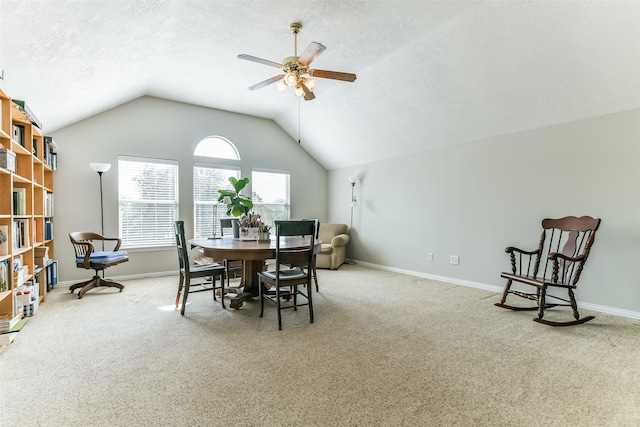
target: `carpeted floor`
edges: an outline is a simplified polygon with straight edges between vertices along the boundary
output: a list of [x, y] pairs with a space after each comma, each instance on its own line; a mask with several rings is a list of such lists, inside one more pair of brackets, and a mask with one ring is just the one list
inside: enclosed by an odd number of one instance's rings
[[594, 321], [574, 327], [554, 328], [532, 322], [533, 312], [513, 312], [495, 307], [496, 293], [346, 264], [339, 271], [319, 270], [320, 292], [314, 294], [316, 322], [309, 325], [307, 309], [283, 312], [283, 330], [278, 332], [275, 308], [267, 305], [264, 319], [258, 318], [259, 302], [249, 302], [241, 310], [223, 309], [206, 293], [191, 294], [185, 317], [173, 309], [178, 277], [129, 280], [122, 294], [110, 289], [91, 290], [80, 301], [62, 285], [52, 291], [38, 312], [0, 356], [0, 426], [230, 426], [640, 426], [640, 321], [597, 313]]

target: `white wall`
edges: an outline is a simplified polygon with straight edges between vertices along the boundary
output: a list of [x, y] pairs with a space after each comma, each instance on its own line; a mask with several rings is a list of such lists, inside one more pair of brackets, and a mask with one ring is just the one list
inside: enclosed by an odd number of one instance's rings
[[[590, 119], [477, 141], [462, 145], [329, 172], [329, 222], [349, 223], [350, 186], [347, 176], [359, 175], [360, 179], [356, 187], [358, 202], [354, 215], [353, 233], [353, 258], [372, 264], [502, 288], [504, 284], [499, 272], [509, 270], [509, 260], [503, 249], [510, 245], [535, 249], [543, 218], [587, 215], [603, 219], [576, 294], [580, 302], [640, 315], [640, 109]], [[460, 263], [457, 267], [449, 263], [449, 255], [459, 255]], [[428, 252], [434, 253], [434, 261], [427, 261]]]
[[[184, 219], [188, 238], [193, 237], [193, 200], [192, 183], [193, 151], [198, 142], [206, 136], [219, 135], [230, 139], [238, 148], [242, 161], [242, 176], [250, 177], [252, 168], [262, 168], [289, 171], [291, 176], [291, 218], [317, 217], [324, 221], [327, 216], [327, 172], [272, 121], [249, 116], [148, 97], [143, 97], [51, 133], [58, 145], [59, 168], [55, 175], [55, 218], [54, 222], [55, 256], [59, 261], [59, 277], [61, 281], [77, 280], [88, 276], [88, 271], [76, 268], [68, 233], [72, 231], [100, 231], [99, 175], [88, 167], [90, 162], [112, 163], [112, 169], [103, 175], [105, 216], [105, 235], [118, 236], [117, 155], [135, 156], [179, 160], [179, 174], [180, 219]], [[109, 269], [107, 275], [124, 276], [178, 270], [176, 247], [157, 250], [129, 250], [130, 262]]]

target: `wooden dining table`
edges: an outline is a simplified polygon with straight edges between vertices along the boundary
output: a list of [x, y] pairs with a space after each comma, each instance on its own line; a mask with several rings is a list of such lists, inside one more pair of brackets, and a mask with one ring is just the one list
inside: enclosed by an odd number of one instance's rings
[[[193, 239], [189, 241], [191, 246], [201, 248], [205, 256], [213, 259], [242, 260], [242, 274], [240, 285], [229, 290], [237, 295], [229, 300], [231, 308], [240, 309], [244, 301], [259, 295], [259, 285], [258, 272], [263, 271], [267, 260], [276, 258], [276, 241], [273, 235], [270, 241], [264, 242], [256, 240], [241, 240], [230, 237]], [[281, 237], [280, 248], [297, 248], [309, 245], [309, 238], [301, 237]], [[322, 241], [316, 240], [314, 246], [314, 253], [319, 253]]]

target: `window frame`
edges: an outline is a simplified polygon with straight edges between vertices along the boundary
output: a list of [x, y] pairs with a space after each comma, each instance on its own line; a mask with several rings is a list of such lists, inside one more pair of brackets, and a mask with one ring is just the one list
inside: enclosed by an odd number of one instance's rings
[[[198, 192], [196, 188], [196, 168], [207, 169], [230, 171], [235, 171], [238, 173], [234, 176], [239, 179], [241, 175], [241, 168], [238, 166], [213, 163], [205, 163], [199, 162], [193, 164], [192, 175], [193, 197], [193, 214], [194, 234], [195, 238], [203, 238], [212, 237], [214, 232], [216, 236], [221, 236], [220, 219], [226, 217], [226, 205], [217, 202], [218, 198], [216, 195], [218, 189], [232, 189], [231, 182], [226, 186], [215, 189], [214, 197], [212, 201], [204, 200], [196, 200]], [[215, 215], [214, 230], [210, 231], [211, 229], [207, 227], [203, 232], [203, 227], [199, 220], [199, 206], [209, 206], [209, 204], [216, 207]], [[213, 211], [211, 216], [213, 218]]]
[[[173, 225], [179, 214], [179, 162], [176, 160], [119, 155], [118, 160], [118, 225], [119, 235], [122, 240], [121, 248], [158, 248], [176, 245]], [[170, 168], [170, 172], [173, 173], [173, 184], [169, 188], [168, 194], [173, 193], [173, 198], [161, 199], [148, 198], [126, 199], [124, 191], [124, 173], [126, 169], [121, 162], [140, 163], [138, 173], [142, 172], [147, 165], [162, 165]], [[156, 231], [152, 239], [135, 239], [130, 237], [132, 230], [139, 229], [139, 225], [126, 225], [125, 212], [129, 209], [135, 210], [140, 205], [146, 204], [156, 205], [156, 209], [160, 206], [170, 206], [169, 210], [154, 210], [150, 211], [158, 217], [165, 217], [168, 213], [170, 218], [165, 225], [166, 230], [162, 231], [162, 221], [155, 225]], [[149, 228], [144, 226], [145, 236], [149, 236]], [[141, 221], [146, 225], [152, 222]], [[156, 189], [153, 194], [159, 194]]]
[[[291, 216], [291, 182], [290, 184], [291, 175], [290, 171], [261, 168], [253, 168], [251, 172], [251, 179], [250, 183], [251, 187], [251, 194], [253, 205], [253, 210], [257, 213], [261, 215], [263, 221], [273, 226], [273, 220], [289, 220]], [[286, 175], [286, 201], [283, 203], [263, 203], [257, 200], [255, 190], [256, 186], [260, 187], [259, 182], [256, 182], [254, 174], [257, 173], [261, 173]], [[262, 207], [266, 206], [283, 207], [284, 211], [282, 216], [276, 215], [272, 215]], [[277, 211], [279, 209], [272, 209], [271, 212]]]

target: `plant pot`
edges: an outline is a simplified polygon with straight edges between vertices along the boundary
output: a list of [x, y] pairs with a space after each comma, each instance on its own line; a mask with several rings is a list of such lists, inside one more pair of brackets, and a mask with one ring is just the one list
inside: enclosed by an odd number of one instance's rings
[[233, 237], [237, 239], [238, 238], [240, 237], [240, 233], [238, 220], [234, 219], [232, 221]]

